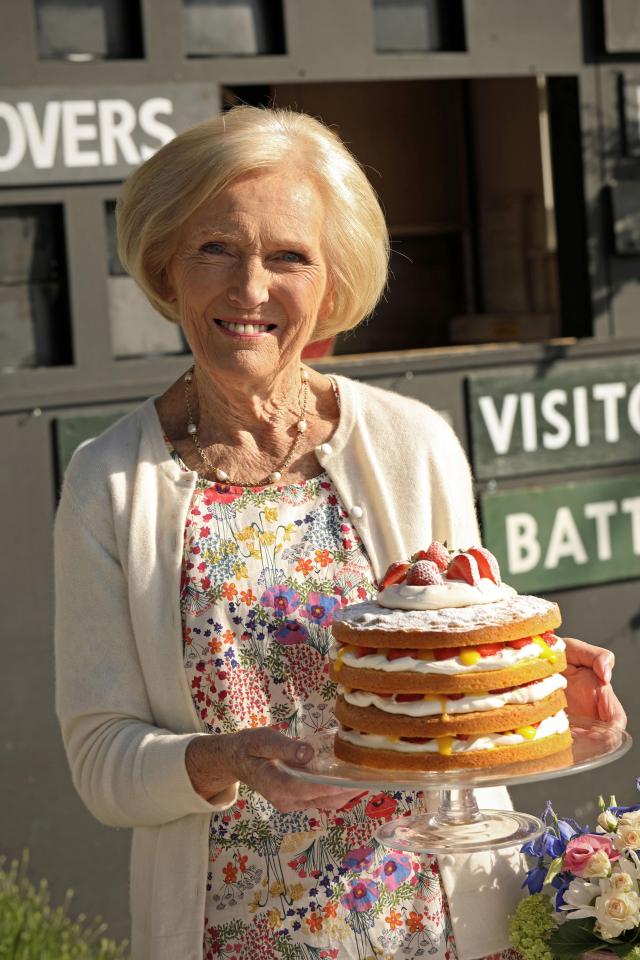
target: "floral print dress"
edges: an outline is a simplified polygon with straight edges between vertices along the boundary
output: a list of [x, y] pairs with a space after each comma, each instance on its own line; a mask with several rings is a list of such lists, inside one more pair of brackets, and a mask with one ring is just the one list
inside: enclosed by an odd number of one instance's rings
[[[232, 487], [198, 479], [186, 523], [180, 600], [184, 635], [184, 668], [203, 730], [219, 735], [266, 724], [296, 738], [318, 734], [332, 726], [335, 688], [327, 673], [332, 615], [344, 604], [369, 598], [376, 592], [369, 560], [327, 473], [301, 483], [264, 487]], [[435, 858], [391, 851], [377, 844], [374, 834], [381, 823], [423, 808], [421, 794], [392, 791], [360, 794], [339, 811], [281, 813], [258, 793], [241, 784], [236, 804], [211, 816], [203, 957], [231, 960], [300, 960], [432, 957], [436, 960], [454, 960], [456, 953]]]

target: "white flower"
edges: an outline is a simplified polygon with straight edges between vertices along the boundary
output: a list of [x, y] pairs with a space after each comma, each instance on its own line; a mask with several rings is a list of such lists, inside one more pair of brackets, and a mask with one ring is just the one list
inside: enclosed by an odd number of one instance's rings
[[617, 937], [623, 932], [637, 927], [640, 923], [640, 896], [635, 892], [629, 892], [625, 893], [610, 891], [601, 894], [595, 901], [596, 931], [607, 940]]
[[621, 851], [626, 849], [635, 850], [640, 849], [640, 822], [637, 827], [634, 823], [624, 822], [624, 817], [629, 816], [625, 814], [620, 819], [615, 833], [611, 839], [616, 849]]
[[634, 882], [630, 874], [625, 871], [617, 871], [612, 873], [609, 879], [609, 886], [611, 890], [616, 893], [626, 893], [632, 891], [634, 887]]
[[582, 870], [581, 875], [584, 878], [605, 878], [610, 876], [611, 872], [611, 863], [607, 853], [603, 848], [592, 854]]
[[632, 827], [640, 831], [640, 809], [635, 811], [629, 811], [622, 814], [619, 819], [619, 823]]
[[614, 832], [618, 824], [618, 819], [611, 810], [606, 810], [599, 815], [597, 819], [598, 825], [606, 832]]
[[564, 903], [559, 909], [563, 911], [572, 911], [569, 919], [577, 919], [596, 916], [596, 910], [592, 904], [601, 892], [600, 883], [592, 882], [578, 878], [574, 878], [563, 895]]

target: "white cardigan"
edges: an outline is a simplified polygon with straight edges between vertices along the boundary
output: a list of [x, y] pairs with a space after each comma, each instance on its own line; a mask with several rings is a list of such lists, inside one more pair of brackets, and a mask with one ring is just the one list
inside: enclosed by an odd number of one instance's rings
[[[149, 400], [97, 438], [76, 450], [66, 473], [55, 529], [56, 613], [56, 707], [75, 786], [90, 811], [104, 824], [134, 828], [131, 867], [132, 944], [134, 960], [201, 960], [210, 814], [233, 803], [238, 789], [229, 787], [212, 805], [194, 792], [183, 760], [188, 742], [202, 732], [183, 670], [179, 587], [185, 522], [197, 475], [180, 469], [166, 449], [153, 400]], [[423, 403], [337, 376], [341, 400], [340, 423], [330, 442], [317, 449], [318, 462], [329, 474], [365, 546], [377, 578], [392, 560], [407, 556], [436, 539], [460, 548], [479, 542], [469, 467], [460, 445], [446, 422]], [[483, 931], [468, 923], [477, 915], [478, 871], [441, 863], [460, 955], [465, 960], [494, 952], [507, 945], [505, 920], [514, 898], [511, 888], [498, 896], [493, 865], [483, 900]], [[492, 791], [494, 804], [505, 806], [505, 790]]]

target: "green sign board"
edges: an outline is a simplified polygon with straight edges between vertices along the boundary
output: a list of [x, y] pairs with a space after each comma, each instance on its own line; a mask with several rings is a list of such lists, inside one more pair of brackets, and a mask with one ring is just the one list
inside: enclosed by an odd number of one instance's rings
[[499, 560], [503, 578], [521, 593], [547, 591], [640, 577], [640, 473], [603, 480], [582, 481], [545, 486], [531, 486], [497, 493], [485, 492], [480, 498], [484, 542]]
[[469, 377], [467, 382], [471, 429], [471, 448], [475, 474], [478, 479], [537, 474], [597, 465], [640, 461], [640, 356], [630, 360], [603, 359], [586, 363], [558, 362], [543, 370], [512, 369], [508, 375], [493, 376], [481, 375]]

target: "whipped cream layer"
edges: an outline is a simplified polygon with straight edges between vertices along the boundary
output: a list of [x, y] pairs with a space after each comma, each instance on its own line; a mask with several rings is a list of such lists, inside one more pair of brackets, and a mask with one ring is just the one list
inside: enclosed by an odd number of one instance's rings
[[374, 693], [349, 689], [339, 684], [338, 691], [348, 703], [361, 708], [374, 707], [389, 714], [417, 717], [425, 717], [445, 714], [450, 715], [457, 715], [480, 711], [496, 710], [508, 705], [519, 705], [538, 702], [546, 698], [556, 691], [567, 688], [566, 678], [561, 674], [555, 674], [535, 682], [497, 694], [479, 693], [452, 700], [445, 695], [425, 694], [422, 699], [407, 701], [396, 701], [395, 697], [384, 697]]
[[403, 584], [392, 585], [378, 593], [377, 601], [381, 606], [391, 609], [414, 610], [436, 610], [444, 608], [458, 608], [481, 604], [489, 604], [515, 596], [516, 592], [512, 587], [504, 583], [499, 586], [487, 578], [482, 578], [477, 586], [458, 580], [446, 580], [441, 584], [422, 586], [414, 586]]
[[365, 634], [367, 630], [397, 632], [430, 632], [465, 633], [478, 628], [509, 626], [536, 617], [546, 617], [558, 609], [556, 604], [539, 597], [515, 594], [503, 599], [457, 607], [449, 606], [432, 610], [402, 609], [385, 607], [373, 600], [347, 606], [336, 612], [334, 621], [347, 624], [350, 629]]
[[450, 735], [434, 738], [424, 743], [414, 743], [390, 737], [341, 729], [337, 735], [341, 739], [358, 746], [371, 749], [396, 751], [406, 753], [439, 753], [445, 755], [492, 749], [498, 747], [511, 746], [534, 741], [569, 730], [569, 722], [565, 711], [561, 710], [556, 714], [541, 721], [532, 737], [514, 731], [505, 733], [487, 734], [465, 740], [459, 740]]
[[[481, 657], [475, 664], [464, 664], [459, 656], [453, 656], [443, 660], [431, 659], [417, 659], [411, 656], [405, 656], [389, 661], [384, 653], [375, 653], [358, 656], [354, 648], [342, 645], [337, 651], [333, 645], [328, 654], [335, 664], [334, 670], [338, 673], [342, 664], [355, 669], [366, 669], [379, 670], [386, 673], [407, 672], [422, 674], [433, 674], [453, 676], [506, 669], [526, 661], [536, 660], [542, 657], [549, 660], [549, 653], [559, 653], [565, 650], [565, 642], [559, 637], [553, 647], [532, 641], [519, 649], [506, 646], [491, 656]], [[469, 651], [474, 649], [471, 646], [462, 649]]]

